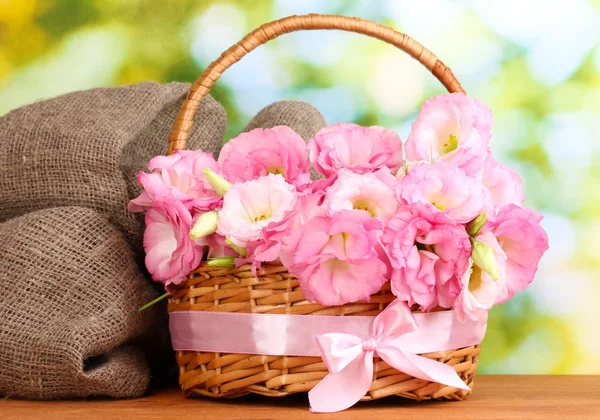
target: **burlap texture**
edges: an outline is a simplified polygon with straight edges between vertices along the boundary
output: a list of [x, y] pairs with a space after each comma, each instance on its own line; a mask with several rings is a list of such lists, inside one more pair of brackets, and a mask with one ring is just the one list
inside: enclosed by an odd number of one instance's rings
[[144, 354], [144, 343], [160, 342], [166, 328], [160, 309], [155, 308], [139, 313], [137, 308], [156, 297], [156, 293], [138, 269], [128, 245], [121, 233], [102, 216], [93, 210], [77, 207], [60, 207], [42, 210], [12, 219], [0, 225], [0, 288], [2, 295], [0, 307], [0, 394], [11, 397], [47, 399], [101, 395], [116, 397], [131, 397], [143, 394], [149, 382], [149, 370]]
[[[144, 260], [141, 245], [144, 218], [126, 212], [127, 201], [141, 192], [136, 182], [138, 170], [144, 170], [152, 157], [165, 152], [170, 131], [181, 103], [190, 85], [143, 83], [133, 86], [77, 92], [23, 107], [0, 118], [0, 222], [0, 285], [3, 295], [0, 301], [0, 395], [38, 399], [46, 399], [100, 395], [115, 397], [133, 397], [145, 392], [150, 376], [149, 363], [155, 373], [175, 364], [170, 348], [165, 308], [161, 304], [139, 314], [136, 309], [157, 295], [150, 281], [135, 263]], [[259, 113], [246, 129], [287, 125], [298, 131], [306, 140], [325, 124], [322, 117], [313, 106], [300, 102], [285, 101], [271, 105]], [[226, 124], [225, 111], [208, 96], [200, 106], [187, 148], [219, 153]]]
[[318, 131], [326, 125], [325, 121], [321, 113], [313, 106], [307, 103], [300, 101], [279, 101], [265, 107], [252, 119], [244, 130], [246, 132], [256, 128], [270, 128], [281, 125], [288, 126], [294, 130], [306, 141], [313, 137]]
[[[108, 217], [125, 235], [130, 244], [140, 252], [143, 225], [136, 216], [127, 212], [126, 204], [131, 195], [136, 193], [135, 178], [137, 171], [145, 167], [150, 158], [165, 151], [169, 132], [181, 103], [191, 85], [183, 83], [172, 83], [165, 85], [148, 82], [119, 88], [101, 88], [71, 93], [22, 107], [0, 118], [0, 221], [41, 209], [59, 206], [79, 206], [91, 208]], [[223, 108], [210, 97], [205, 97], [198, 110], [197, 121], [190, 135], [190, 147], [216, 152], [220, 148], [226, 125], [226, 117]]]

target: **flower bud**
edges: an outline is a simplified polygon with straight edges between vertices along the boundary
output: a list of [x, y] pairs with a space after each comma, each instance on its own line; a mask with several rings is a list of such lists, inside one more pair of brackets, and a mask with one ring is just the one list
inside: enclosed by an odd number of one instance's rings
[[467, 233], [472, 237], [476, 237], [480, 232], [484, 225], [487, 220], [487, 213], [482, 213], [484, 214], [481, 214], [470, 222], [467, 225], [466, 230], [467, 228]]
[[215, 211], [204, 213], [199, 217], [192, 228], [189, 233], [190, 238], [195, 241], [196, 240], [210, 235], [216, 232], [217, 228], [218, 217], [218, 213]]
[[209, 260], [206, 264], [206, 265], [211, 267], [228, 268], [232, 268], [235, 266], [234, 263], [234, 257], [229, 256], [227, 257], [213, 258]]
[[497, 263], [496, 256], [492, 248], [488, 245], [483, 242], [473, 239], [472, 240], [472, 257], [474, 264], [490, 275], [494, 281], [498, 280], [499, 275]]
[[211, 186], [217, 194], [217, 195], [222, 196], [231, 188], [232, 184], [222, 177], [211, 170], [210, 168], [206, 167], [203, 172], [207, 180]]
[[228, 237], [225, 241], [226, 244], [232, 248], [232, 249], [240, 254], [240, 256], [244, 258], [247, 256], [247, 252], [246, 248], [235, 245]]

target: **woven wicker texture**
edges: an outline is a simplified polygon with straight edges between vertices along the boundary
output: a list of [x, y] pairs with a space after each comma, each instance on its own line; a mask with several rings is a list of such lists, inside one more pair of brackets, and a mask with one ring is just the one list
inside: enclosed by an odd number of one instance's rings
[[[353, 303], [335, 307], [328, 307], [306, 301], [297, 279], [281, 265], [265, 267], [255, 278], [248, 265], [232, 269], [201, 267], [191, 274], [189, 280], [171, 297], [168, 307], [170, 312], [188, 310], [307, 315], [356, 316], [370, 316], [379, 314], [394, 298], [387, 285], [368, 302]], [[186, 396], [201, 395], [213, 397], [236, 397], [252, 393], [275, 397], [301, 392], [307, 392], [329, 373], [320, 357], [287, 357], [262, 355], [232, 354], [179, 351], [176, 356], [180, 371], [180, 385]], [[362, 400], [377, 399], [393, 395], [419, 400], [443, 398], [461, 400], [467, 395], [466, 391], [414, 378], [389, 367], [385, 362], [376, 359], [374, 365], [374, 381], [368, 393]], [[479, 352], [479, 345], [464, 348], [426, 354], [422, 356], [437, 360], [453, 367], [462, 379], [472, 388]]]
[[[306, 301], [297, 279], [281, 265], [265, 267], [255, 278], [248, 265], [230, 270], [200, 266], [169, 300], [169, 312], [185, 310], [339, 316], [378, 315], [394, 298], [387, 285], [367, 302], [351, 303], [336, 307], [328, 307]], [[327, 375], [327, 370], [320, 357], [290, 357], [259, 355], [210, 353], [182, 351], [176, 353], [180, 372], [180, 384], [186, 396], [201, 395], [216, 397], [234, 397], [252, 393], [270, 396], [284, 396], [288, 394], [308, 391]], [[451, 71], [431, 52], [408, 36], [385, 26], [366, 20], [335, 15], [312, 15], [292, 16], [262, 25], [226, 51], [205, 70], [192, 86], [180, 110], [170, 135], [167, 154], [185, 148], [188, 134], [193, 125], [193, 118], [199, 103], [225, 70], [257, 47], [285, 33], [303, 30], [335, 29], [364, 34], [391, 44], [406, 52], [423, 64], [451, 92], [465, 92]], [[391, 368], [384, 362], [376, 359], [374, 363], [374, 381], [364, 400], [376, 399], [391, 395], [396, 395], [419, 400], [444, 398], [461, 400], [470, 392], [415, 378]], [[422, 355], [452, 366], [468, 385], [472, 386], [479, 353], [479, 345]]]

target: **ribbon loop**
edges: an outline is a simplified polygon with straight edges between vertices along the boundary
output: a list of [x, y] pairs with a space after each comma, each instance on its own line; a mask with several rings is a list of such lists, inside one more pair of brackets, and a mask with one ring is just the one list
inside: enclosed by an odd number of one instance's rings
[[440, 362], [423, 357], [402, 348], [401, 343], [394, 341], [401, 336], [418, 328], [409, 307], [404, 301], [396, 300], [377, 316], [373, 322], [370, 336], [364, 340], [350, 334], [342, 333], [328, 333], [316, 337], [324, 361], [330, 373], [308, 393], [312, 412], [337, 412], [350, 407], [360, 400], [368, 391], [373, 381], [373, 357], [375, 353], [390, 366], [413, 377], [440, 383], [462, 389], [471, 390], [451, 367]]

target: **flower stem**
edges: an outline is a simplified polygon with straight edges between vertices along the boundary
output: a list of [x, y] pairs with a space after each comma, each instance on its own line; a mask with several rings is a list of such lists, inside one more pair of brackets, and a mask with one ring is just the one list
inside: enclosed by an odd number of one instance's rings
[[140, 312], [150, 307], [163, 300], [169, 296], [169, 293], [166, 293], [151, 301], [147, 303], [138, 309], [137, 311]]

